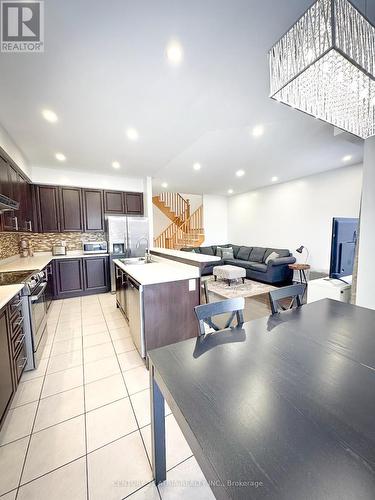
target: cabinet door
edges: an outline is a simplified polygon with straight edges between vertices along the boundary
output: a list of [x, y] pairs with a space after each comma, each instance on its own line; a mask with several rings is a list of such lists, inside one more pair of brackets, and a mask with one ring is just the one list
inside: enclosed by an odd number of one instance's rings
[[28, 204], [27, 195], [28, 184], [24, 178], [18, 174], [19, 198], [20, 206], [18, 212], [18, 226], [20, 231], [28, 231], [27, 222], [26, 224], [27, 216], [27, 209], [28, 211], [27, 202]]
[[12, 367], [9, 346], [8, 330], [7, 323], [6, 311], [4, 308], [0, 313], [0, 422], [3, 417], [13, 393], [12, 371]]
[[39, 228], [40, 232], [60, 232], [60, 227], [59, 213], [58, 206], [58, 188], [54, 186], [37, 186], [37, 207]]
[[61, 187], [59, 199], [60, 201], [60, 228], [61, 232], [83, 232], [83, 221], [82, 198], [82, 191], [80, 188], [70, 187]]
[[90, 291], [94, 293], [98, 293], [102, 292], [109, 291], [108, 256], [99, 256], [95, 257], [84, 258], [83, 261], [85, 281], [85, 290]]
[[33, 232], [37, 231], [36, 230], [35, 222], [34, 217], [33, 194], [33, 188], [32, 184], [28, 183], [26, 183], [25, 190], [25, 225], [26, 231]]
[[76, 296], [81, 295], [84, 289], [82, 259], [79, 258], [75, 259], [63, 259], [55, 261], [55, 270], [57, 294], [58, 298], [63, 298], [69, 296]]
[[[19, 175], [8, 163], [8, 197], [16, 201], [20, 202]], [[3, 227], [4, 231], [17, 231], [21, 229], [20, 224], [21, 206], [21, 202], [20, 205], [20, 210], [14, 211], [13, 210], [4, 212], [3, 217]]]
[[11, 190], [9, 174], [9, 168], [10, 168], [6, 160], [1, 155], [0, 158], [0, 194], [4, 195], [10, 198], [11, 196]]
[[127, 214], [138, 215], [143, 215], [143, 193], [134, 193], [129, 192], [125, 193], [125, 209]]
[[103, 198], [103, 190], [88, 189], [84, 189], [83, 192], [85, 215], [85, 231], [104, 231], [104, 221]]
[[105, 190], [104, 193], [104, 204], [105, 210], [104, 208], [105, 213], [114, 214], [125, 214], [125, 200], [124, 193], [120, 191], [113, 191]]

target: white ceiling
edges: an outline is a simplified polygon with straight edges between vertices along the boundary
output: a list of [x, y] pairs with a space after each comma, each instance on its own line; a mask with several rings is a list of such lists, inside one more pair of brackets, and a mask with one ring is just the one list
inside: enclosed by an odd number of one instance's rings
[[[152, 175], [156, 188], [163, 181], [168, 182], [170, 190], [226, 194], [228, 187], [240, 192], [269, 184], [271, 176], [278, 176], [281, 181], [343, 166], [343, 155], [352, 155], [352, 164], [362, 161], [363, 143], [350, 141], [345, 133], [334, 137], [332, 127], [268, 99], [269, 85], [267, 51], [310, 4], [311, 0], [104, 0], [46, 0], [45, 5], [45, 54], [0, 54], [0, 121], [33, 166], [62, 168], [53, 155], [58, 151], [68, 156], [63, 168], [119, 175], [110, 165], [113, 160], [121, 161], [121, 173], [128, 176]], [[178, 67], [169, 66], [165, 56], [165, 47], [171, 38], [178, 38], [184, 49], [183, 63]], [[53, 125], [43, 120], [40, 113], [43, 108], [53, 109], [59, 115], [59, 122]], [[124, 132], [127, 127], [135, 127], [141, 136], [137, 142], [129, 142]], [[264, 124], [265, 134], [256, 140], [249, 132], [256, 124]], [[247, 172], [243, 178], [237, 179], [234, 172], [241, 168]], [[201, 162], [202, 168], [198, 173], [192, 169], [193, 162]], [[357, 5], [362, 8], [365, 0], [358, 0]]]

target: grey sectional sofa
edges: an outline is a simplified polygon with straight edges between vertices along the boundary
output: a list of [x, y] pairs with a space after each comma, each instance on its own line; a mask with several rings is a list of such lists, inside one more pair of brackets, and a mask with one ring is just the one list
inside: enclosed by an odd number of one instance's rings
[[[297, 262], [290, 251], [286, 249], [280, 249], [242, 246], [229, 244], [217, 245], [192, 248], [194, 247], [183, 248], [180, 250], [187, 251], [195, 251], [193, 252], [209, 255], [218, 255], [217, 247], [224, 248], [233, 248], [233, 258], [225, 258], [212, 264], [207, 265], [201, 274], [205, 275], [212, 274], [213, 266], [227, 264], [242, 267], [246, 269], [246, 277], [261, 282], [273, 284], [284, 284], [291, 283], [293, 278], [293, 271], [289, 269], [288, 265]], [[279, 257], [266, 263], [266, 260], [272, 252], [278, 253]]]

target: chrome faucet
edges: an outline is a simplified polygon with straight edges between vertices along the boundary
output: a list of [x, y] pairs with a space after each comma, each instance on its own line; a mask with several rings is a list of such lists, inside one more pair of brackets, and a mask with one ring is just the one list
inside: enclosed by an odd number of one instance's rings
[[152, 262], [152, 257], [149, 251], [149, 239], [146, 237], [142, 237], [137, 241], [136, 246], [137, 250], [140, 246], [142, 241], [144, 241], [146, 242], [145, 259], [146, 263], [148, 263]]

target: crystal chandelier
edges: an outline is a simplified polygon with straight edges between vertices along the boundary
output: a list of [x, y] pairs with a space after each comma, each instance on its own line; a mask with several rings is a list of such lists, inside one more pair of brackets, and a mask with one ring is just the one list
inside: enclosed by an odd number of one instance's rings
[[314, 3], [286, 34], [274, 45], [269, 54], [271, 89], [270, 97], [291, 106], [364, 139], [375, 135], [375, 27], [347, 0], [319, 0]]

